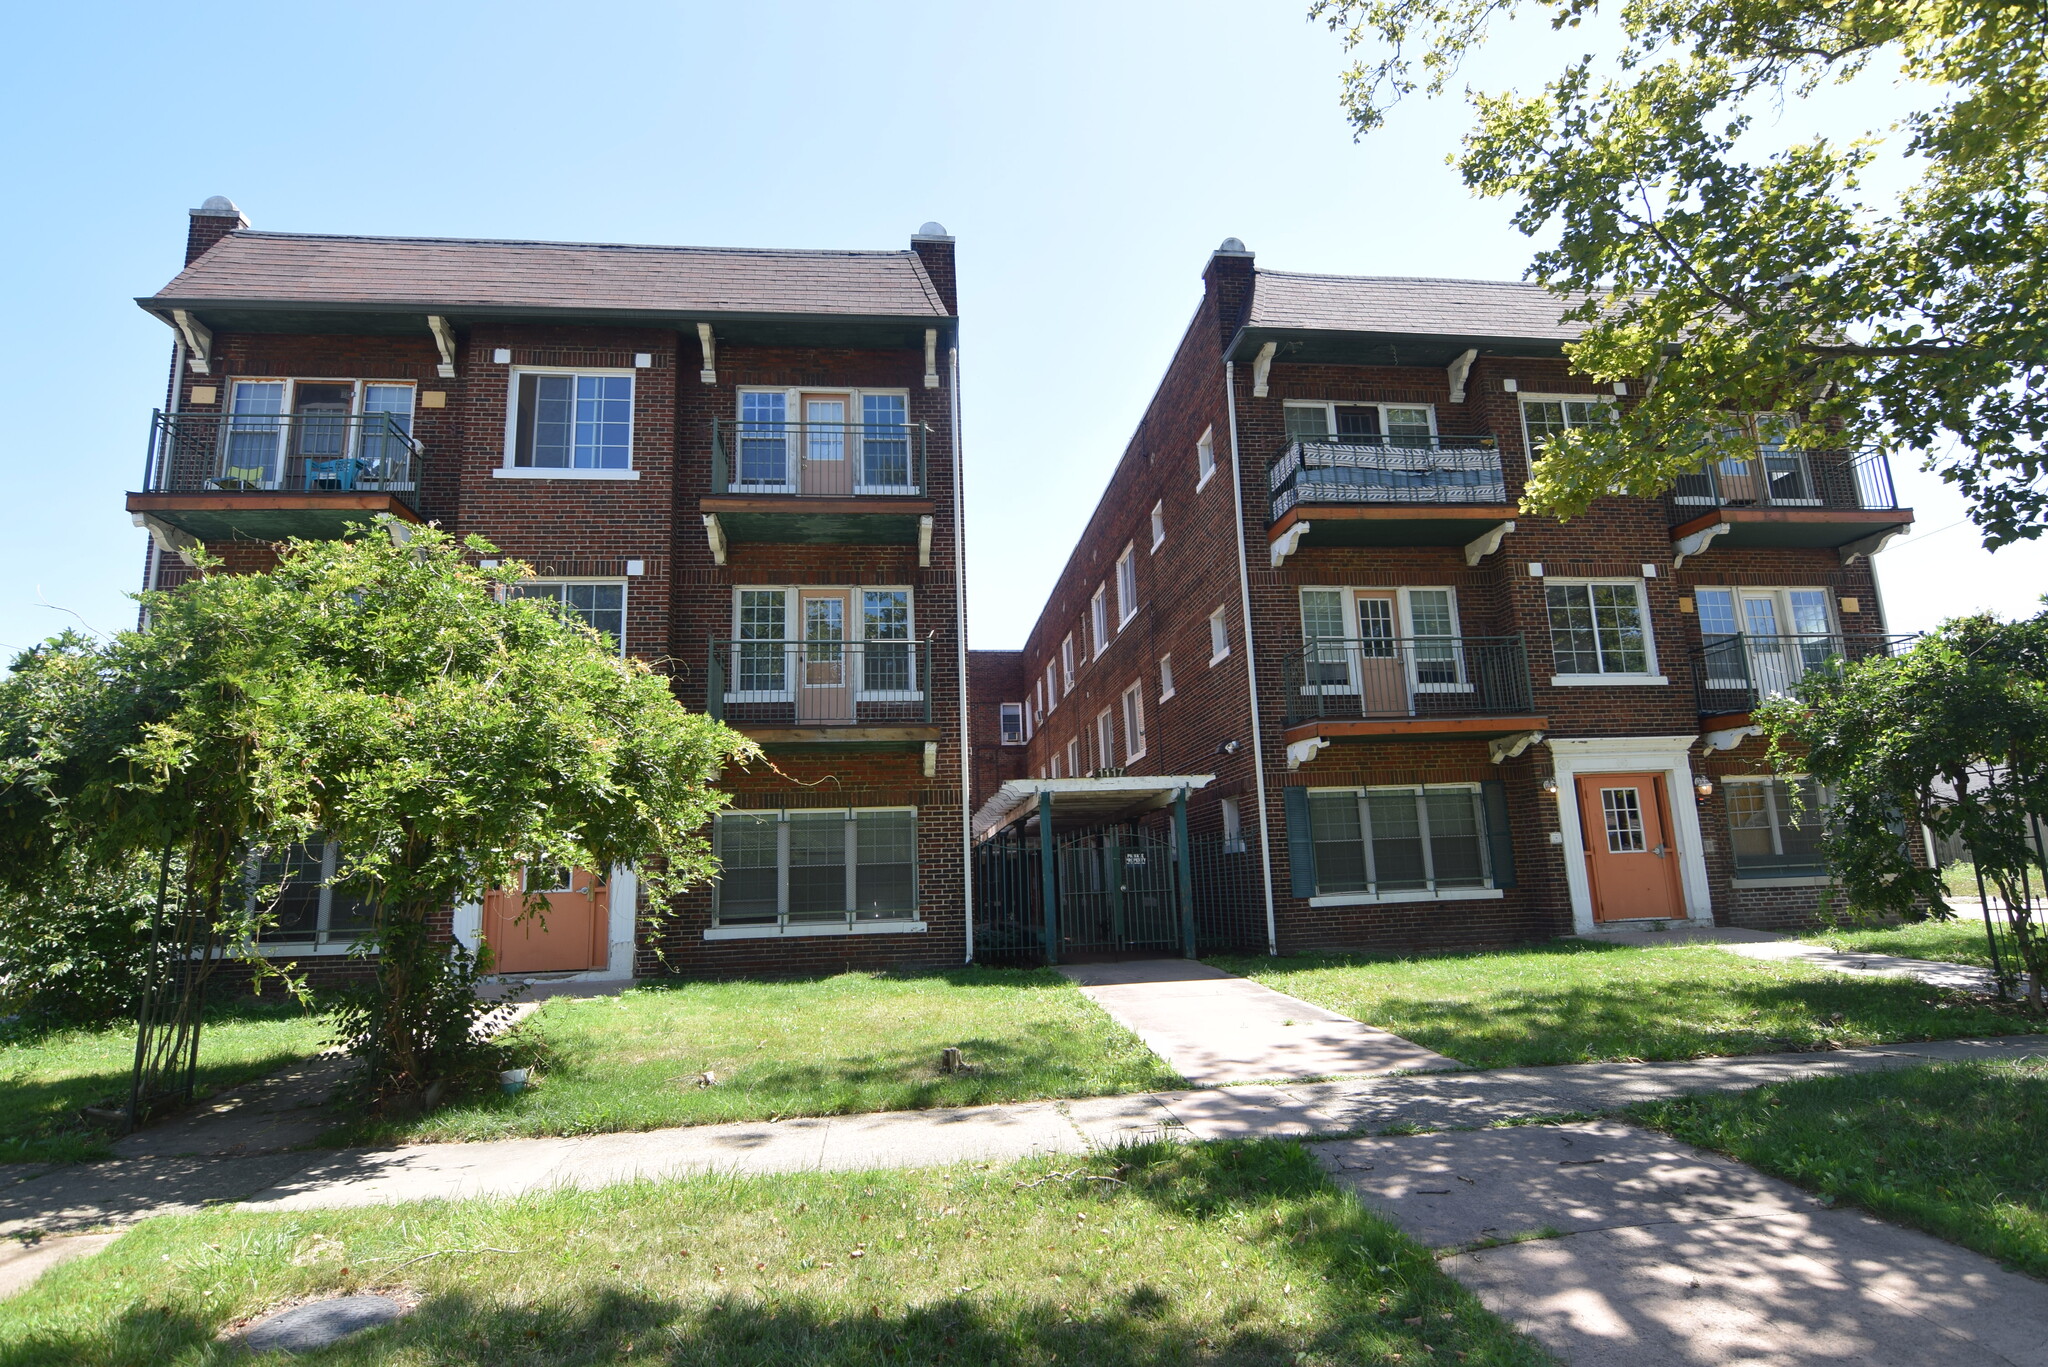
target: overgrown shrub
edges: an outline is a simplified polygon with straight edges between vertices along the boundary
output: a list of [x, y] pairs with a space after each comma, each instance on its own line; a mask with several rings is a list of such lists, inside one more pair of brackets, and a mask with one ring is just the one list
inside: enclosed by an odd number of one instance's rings
[[91, 1024], [107, 1022], [133, 1013], [147, 965], [150, 917], [155, 905], [157, 870], [153, 861], [139, 857], [108, 870], [91, 871], [76, 856], [63, 862], [49, 881], [28, 893], [0, 893], [0, 1014], [56, 1023]]

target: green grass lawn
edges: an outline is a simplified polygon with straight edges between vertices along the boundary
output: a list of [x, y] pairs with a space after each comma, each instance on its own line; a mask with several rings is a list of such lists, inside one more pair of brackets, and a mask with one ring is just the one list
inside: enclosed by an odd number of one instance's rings
[[1797, 1081], [1727, 1096], [1695, 1097], [1637, 1106], [1633, 1117], [1691, 1143], [1721, 1151], [1789, 1181], [1977, 1250], [2040, 1278], [2048, 1273], [2048, 1060], [1942, 1064], [1890, 1072]]
[[[1115, 1024], [1067, 979], [1049, 970], [964, 969], [920, 975], [848, 974], [801, 981], [743, 981], [642, 986], [612, 997], [550, 1000], [520, 1029], [537, 1035], [545, 1049], [534, 1087], [521, 1095], [462, 1098], [404, 1129], [373, 1132], [445, 1140], [636, 1130], [691, 1124], [1109, 1094], [1187, 1085], [1132, 1034]], [[946, 1046], [960, 1046], [971, 1070], [949, 1075], [938, 1070]], [[711, 1087], [696, 1084], [707, 1070], [718, 1079]], [[348, 1137], [374, 1133], [357, 1126]]]
[[2039, 1025], [1909, 979], [1854, 978], [1802, 965], [1753, 961], [1705, 944], [1642, 948], [1561, 941], [1509, 951], [1402, 958], [1334, 954], [1212, 960], [1218, 966], [1393, 1032], [1469, 1064], [1490, 1067], [1630, 1059], [1659, 1060], [2023, 1032]]
[[[80, 1108], [113, 1100], [125, 1106], [135, 1047], [134, 1025], [28, 1032], [0, 1042], [0, 1162], [81, 1160], [105, 1154], [105, 1133], [79, 1116]], [[249, 1002], [211, 1008], [201, 1034], [198, 1081], [203, 1092], [243, 1083], [319, 1052], [331, 1043], [328, 1017], [288, 1004], [260, 1004]]]
[[[522, 1197], [286, 1214], [220, 1212], [149, 1220], [100, 1253], [60, 1267], [0, 1307], [0, 1367], [227, 1363], [244, 1359], [214, 1335], [287, 1299], [374, 1289], [406, 1290], [421, 1299], [412, 1317], [321, 1354], [322, 1364], [776, 1364], [821, 1363], [1090, 1364], [1222, 1363], [1290, 1367], [1392, 1362], [1539, 1366], [1550, 1361], [1439, 1271], [1432, 1256], [1334, 1188], [1302, 1147], [1274, 1141], [1192, 1147], [1158, 1144], [1106, 1156], [939, 1169], [743, 1178], [705, 1177]], [[1054, 1176], [1079, 1170], [1118, 1182]]]
[[1973, 965], [1990, 969], [1991, 962], [1982, 915], [1971, 913], [1949, 922], [1920, 922], [1891, 928], [1834, 930], [1804, 934], [1801, 938], [1835, 948]]

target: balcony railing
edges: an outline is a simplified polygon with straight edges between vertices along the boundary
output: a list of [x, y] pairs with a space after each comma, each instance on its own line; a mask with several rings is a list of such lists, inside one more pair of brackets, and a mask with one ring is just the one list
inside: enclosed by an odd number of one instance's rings
[[712, 640], [706, 685], [709, 715], [739, 725], [802, 726], [879, 726], [929, 724], [932, 714], [929, 689], [931, 640]]
[[712, 493], [722, 495], [840, 498], [918, 496], [925, 493], [929, 428], [924, 424], [904, 424], [737, 421], [714, 419]]
[[1762, 635], [1742, 634], [1713, 638], [1692, 653], [1697, 708], [1702, 715], [1728, 715], [1746, 712], [1765, 699], [1789, 695], [1796, 684], [1811, 672], [1835, 669], [1842, 663], [1895, 653], [1915, 637], [1892, 635], [1850, 635], [1846, 634]]
[[1753, 456], [1720, 461], [1677, 479], [1671, 498], [1681, 519], [1702, 509], [1761, 507], [1888, 511], [1899, 507], [1888, 464], [1883, 452], [1866, 452], [1853, 458], [1825, 456], [1812, 460], [1806, 452], [1777, 448]]
[[1282, 658], [1286, 725], [1312, 720], [1452, 719], [1527, 714], [1532, 710], [1532, 694], [1524, 641], [1519, 635], [1502, 637], [1316, 638]]
[[1492, 436], [1343, 435], [1289, 439], [1268, 470], [1274, 521], [1300, 503], [1436, 504], [1506, 503], [1507, 499], [1499, 451]]
[[423, 448], [406, 430], [403, 419], [387, 414], [156, 414], [154, 418], [142, 490], [153, 493], [385, 492], [417, 512], [419, 489], [424, 476]]

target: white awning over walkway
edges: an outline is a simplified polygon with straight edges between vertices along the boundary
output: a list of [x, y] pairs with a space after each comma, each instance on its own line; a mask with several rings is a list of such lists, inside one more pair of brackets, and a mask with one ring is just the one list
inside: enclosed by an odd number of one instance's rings
[[1014, 823], [1037, 814], [1041, 794], [1050, 796], [1055, 828], [1068, 830], [1112, 824], [1170, 805], [1177, 793], [1196, 791], [1215, 781], [1215, 774], [1168, 776], [1151, 775], [1095, 778], [1022, 779], [1007, 781], [975, 814], [972, 824], [973, 839], [981, 842]]

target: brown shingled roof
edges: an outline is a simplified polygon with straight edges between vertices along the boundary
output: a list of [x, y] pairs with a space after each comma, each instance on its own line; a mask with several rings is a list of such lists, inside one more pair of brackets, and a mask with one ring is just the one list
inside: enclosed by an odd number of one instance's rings
[[729, 314], [791, 314], [885, 317], [945, 317], [947, 312], [921, 262], [911, 251], [805, 251], [296, 234], [239, 230], [222, 239], [153, 297], [167, 303], [191, 301], [499, 309], [518, 308]]
[[1391, 334], [1521, 338], [1544, 341], [1576, 341], [1584, 325], [1561, 323], [1560, 316], [1573, 301], [1560, 299], [1541, 286], [1529, 283], [1419, 278], [1390, 278], [1303, 274], [1258, 270], [1247, 327]]

